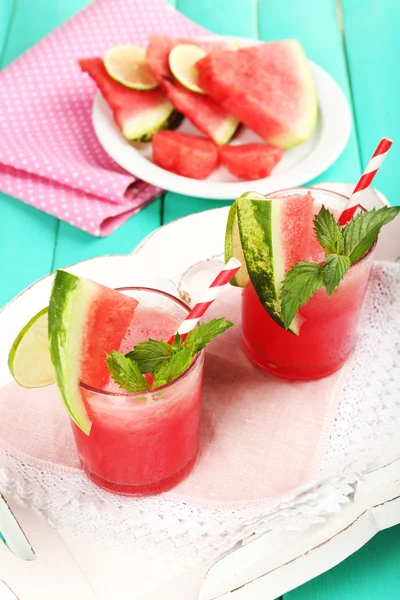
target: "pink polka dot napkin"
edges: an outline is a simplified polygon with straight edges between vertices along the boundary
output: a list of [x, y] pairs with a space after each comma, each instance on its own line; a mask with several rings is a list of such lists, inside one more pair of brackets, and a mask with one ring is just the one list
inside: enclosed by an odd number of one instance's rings
[[204, 34], [204, 30], [184, 17], [162, 0], [98, 0], [37, 44], [0, 73], [0, 190], [96, 236], [108, 235], [141, 208], [157, 196], [161, 190], [138, 179], [123, 170], [107, 155], [98, 142], [93, 129], [91, 115], [95, 86], [81, 71], [77, 63], [78, 58], [100, 56], [109, 48], [117, 44], [132, 43], [145, 46], [151, 34], [159, 33], [180, 37], [188, 37]]

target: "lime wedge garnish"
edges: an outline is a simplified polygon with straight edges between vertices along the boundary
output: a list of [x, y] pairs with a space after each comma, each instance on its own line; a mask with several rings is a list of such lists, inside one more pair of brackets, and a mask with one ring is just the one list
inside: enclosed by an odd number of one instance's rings
[[149, 90], [156, 88], [158, 84], [146, 60], [146, 50], [141, 47], [130, 45], [116, 46], [108, 50], [104, 57], [104, 65], [109, 75], [114, 79], [126, 87], [142, 91]]
[[[228, 217], [225, 236], [225, 262], [227, 262], [233, 257], [241, 261], [242, 267], [231, 280], [231, 284], [238, 287], [245, 288], [250, 283], [250, 279], [246, 264], [245, 255], [243, 251], [241, 239], [238, 222], [238, 201], [236, 200], [232, 205]], [[247, 192], [240, 198], [255, 199], [259, 199], [263, 200], [265, 197], [256, 192]]]
[[233, 286], [244, 288], [250, 283], [250, 280], [241, 243], [238, 225], [237, 210], [237, 204], [235, 200], [230, 209], [226, 228], [225, 241], [225, 262], [227, 262], [233, 257], [237, 259], [241, 262], [242, 266], [230, 282]]
[[202, 94], [205, 92], [197, 85], [198, 73], [195, 64], [202, 58], [206, 56], [206, 52], [197, 46], [190, 44], [179, 44], [173, 48], [169, 54], [169, 65], [172, 72], [176, 79], [186, 88], [194, 92]]
[[33, 388], [44, 387], [55, 382], [54, 371], [50, 355], [48, 336], [48, 309], [44, 308], [31, 319], [24, 327], [16, 338], [9, 353], [8, 362], [9, 369], [15, 380], [21, 386], [27, 388]]

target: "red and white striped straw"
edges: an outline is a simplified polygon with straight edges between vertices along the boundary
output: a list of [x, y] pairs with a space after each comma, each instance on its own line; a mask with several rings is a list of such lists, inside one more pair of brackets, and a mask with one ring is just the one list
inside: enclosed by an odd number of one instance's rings
[[365, 189], [369, 187], [379, 168], [382, 164], [393, 142], [393, 141], [387, 138], [383, 138], [380, 142], [366, 167], [351, 196], [348, 201], [346, 208], [339, 217], [339, 224], [344, 225], [351, 220], [360, 206], [360, 195]]
[[[176, 333], [179, 333], [184, 340], [187, 337], [188, 333], [194, 329], [202, 317], [224, 288], [225, 289], [233, 277], [242, 266], [239, 260], [233, 257], [228, 262], [213, 281], [200, 302], [195, 305], [181, 324]], [[175, 334], [169, 341], [170, 344], [174, 341]]]

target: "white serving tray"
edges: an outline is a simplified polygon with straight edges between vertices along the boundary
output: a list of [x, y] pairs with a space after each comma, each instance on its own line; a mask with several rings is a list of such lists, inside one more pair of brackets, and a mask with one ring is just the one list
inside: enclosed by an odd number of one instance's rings
[[[140, 555], [127, 556], [120, 550], [111, 548], [88, 537], [78, 537], [69, 530], [55, 531], [31, 509], [18, 506], [12, 498], [7, 498], [12, 512], [0, 501], [0, 523], [11, 550], [0, 542], [0, 600], [15, 600], [13, 593], [21, 600], [112, 600], [119, 598], [130, 600], [272, 600], [331, 568], [356, 551], [379, 531], [400, 523], [400, 452], [394, 450], [392, 455], [382, 457], [365, 473], [362, 481], [354, 485], [354, 494], [341, 512], [319, 525], [314, 525], [304, 532], [275, 532], [249, 539], [215, 561], [210, 561], [185, 570], [179, 561], [169, 562], [167, 557], [147, 559]], [[212, 258], [221, 256], [223, 235], [228, 208], [223, 208], [190, 216], [165, 226], [150, 235], [135, 251], [133, 256], [102, 257], [83, 262], [68, 269], [75, 273], [117, 286], [128, 269], [143, 265], [149, 273], [165, 273], [168, 281], [162, 280], [162, 286], [187, 294], [189, 287], [193, 302], [196, 292], [190, 284], [193, 275], [201, 290], [213, 267]], [[400, 218], [388, 227], [378, 243], [377, 258], [394, 261], [400, 258]], [[177, 257], [171, 242], [177, 238], [186, 250]], [[43, 279], [35, 288], [41, 290], [50, 289], [52, 275]], [[349, 193], [351, 186], [329, 184], [329, 188]], [[17, 317], [16, 302], [7, 306], [11, 316]], [[369, 205], [380, 202], [372, 192], [367, 200]], [[201, 262], [211, 258], [206, 271]]]

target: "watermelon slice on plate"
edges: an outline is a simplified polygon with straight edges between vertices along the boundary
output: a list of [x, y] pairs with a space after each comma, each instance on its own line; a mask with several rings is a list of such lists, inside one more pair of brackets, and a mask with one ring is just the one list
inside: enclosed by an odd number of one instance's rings
[[276, 147], [258, 143], [246, 144], [231, 146], [226, 146], [219, 148], [219, 155], [220, 163], [232, 174], [239, 178], [247, 181], [259, 179], [269, 176], [272, 170], [281, 159], [283, 154], [282, 149]]
[[315, 83], [308, 61], [300, 44], [295, 39], [265, 43], [240, 49], [236, 51], [212, 52], [195, 64], [199, 72], [198, 85], [209, 95], [230, 113], [272, 145], [288, 149], [308, 139], [314, 130], [317, 122], [318, 106]]
[[[197, 129], [213, 140], [218, 145], [226, 144], [233, 136], [239, 124], [238, 120], [211, 98], [191, 91], [182, 86], [173, 76], [169, 66], [169, 54], [173, 47], [184, 42], [183, 41], [165, 36], [151, 36], [146, 57], [156, 79], [163, 88], [167, 97], [177, 111], [185, 115]], [[218, 42], [213, 43], [208, 42], [199, 44], [204, 49], [226, 48], [228, 43]], [[191, 40], [191, 44], [198, 44]]]
[[112, 110], [115, 122], [126, 138], [131, 141], [150, 141], [154, 132], [159, 130], [178, 126], [182, 120], [182, 116], [175, 112], [174, 108], [161, 89], [156, 89], [145, 91], [140, 91], [128, 88], [113, 79], [108, 73], [101, 58], [87, 58], [78, 61], [82, 71], [87, 72], [96, 83], [101, 93]]
[[169, 55], [172, 49], [178, 45], [185, 44], [196, 45], [207, 53], [228, 50], [234, 50], [239, 47], [237, 42], [228, 40], [221, 41], [180, 39], [162, 35], [152, 35], [150, 39], [146, 55], [147, 61], [157, 81], [161, 84], [166, 79], [174, 82], [174, 77], [170, 69], [169, 62]]
[[185, 177], [196, 179], [204, 179], [211, 173], [216, 166], [218, 161], [218, 153], [217, 149], [211, 140], [197, 136], [194, 136], [175, 131], [163, 131], [155, 134], [153, 138], [153, 162], [160, 167], [178, 174]]
[[[268, 313], [280, 326], [284, 327], [279, 299], [281, 284], [286, 274], [294, 264], [308, 259], [313, 219], [313, 196], [309, 194], [272, 198], [267, 198], [255, 192], [250, 192], [237, 199], [231, 209], [227, 224], [225, 244], [225, 260], [227, 261], [234, 255], [243, 265], [235, 277], [234, 285], [245, 287], [251, 282], [263, 306]], [[297, 335], [301, 324], [297, 315], [288, 329]]]
[[77, 277], [64, 271], [57, 271], [54, 281], [48, 311], [48, 329], [51, 359], [53, 364], [56, 382], [65, 405], [72, 419], [86, 434], [90, 433], [91, 421], [81, 396], [79, 385], [81, 381], [91, 386], [102, 389], [108, 381], [109, 375], [105, 360], [106, 354], [114, 350], [118, 350], [131, 321], [138, 302], [134, 299], [109, 288], [85, 279]]

